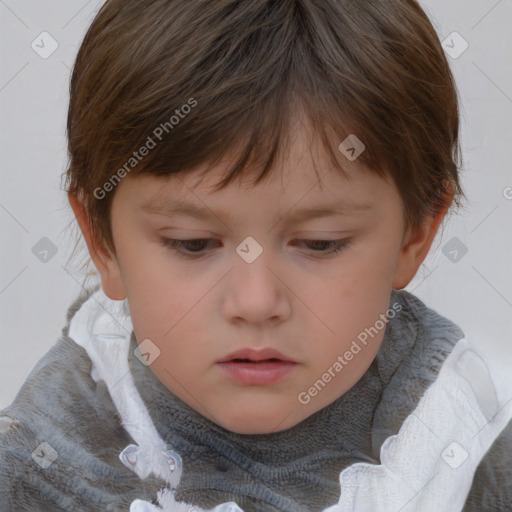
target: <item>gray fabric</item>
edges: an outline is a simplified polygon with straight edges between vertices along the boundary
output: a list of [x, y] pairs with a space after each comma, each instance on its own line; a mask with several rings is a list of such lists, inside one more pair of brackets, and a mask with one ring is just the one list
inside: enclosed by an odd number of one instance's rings
[[[458, 327], [429, 308], [407, 291], [393, 291], [390, 304], [399, 301], [403, 310], [388, 323], [380, 351], [368, 370], [356, 385], [330, 405], [288, 430], [265, 435], [241, 435], [230, 432], [203, 417], [174, 395], [158, 380], [149, 367], [142, 365], [134, 355], [135, 335], [131, 337], [130, 367], [137, 387], [161, 437], [183, 457], [183, 477], [175, 495], [178, 500], [208, 508], [227, 501], [235, 501], [247, 512], [319, 512], [339, 499], [339, 471], [356, 462], [379, 463], [380, 447], [386, 438], [397, 433], [403, 421], [414, 409], [427, 387], [434, 381], [443, 362], [463, 334]], [[12, 404], [1, 412], [15, 421], [0, 436], [0, 511], [128, 511], [130, 504], [136, 497], [156, 503], [156, 493], [164, 484], [152, 476], [143, 481], [121, 463], [118, 453], [133, 441], [120, 424], [120, 419], [103, 382], [96, 384], [90, 377], [91, 363], [85, 351], [68, 337], [69, 319], [94, 289], [80, 297], [70, 308], [62, 337], [32, 370]], [[478, 468], [464, 512], [512, 510], [512, 422], [494, 444]], [[32, 451], [45, 440], [58, 452], [58, 458], [45, 470], [31, 458]]]

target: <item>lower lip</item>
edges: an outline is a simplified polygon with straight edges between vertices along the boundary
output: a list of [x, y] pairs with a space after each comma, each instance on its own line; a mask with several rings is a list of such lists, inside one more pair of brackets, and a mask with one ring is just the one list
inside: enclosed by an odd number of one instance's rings
[[268, 361], [256, 363], [239, 362], [233, 360], [216, 364], [231, 378], [239, 382], [250, 385], [265, 385], [279, 380], [291, 371], [295, 367], [296, 363], [288, 361]]

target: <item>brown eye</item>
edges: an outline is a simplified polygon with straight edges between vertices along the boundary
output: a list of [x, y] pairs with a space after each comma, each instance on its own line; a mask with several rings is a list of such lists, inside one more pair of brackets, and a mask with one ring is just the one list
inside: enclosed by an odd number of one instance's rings
[[336, 240], [301, 240], [298, 242], [303, 242], [305, 246], [313, 252], [321, 255], [325, 255], [329, 256], [338, 253], [351, 244], [351, 238]]
[[177, 253], [186, 257], [194, 257], [194, 254], [200, 255], [204, 253], [204, 250], [212, 239], [202, 238], [198, 239], [178, 240], [179, 239], [162, 238], [160, 242], [163, 246], [177, 252]]

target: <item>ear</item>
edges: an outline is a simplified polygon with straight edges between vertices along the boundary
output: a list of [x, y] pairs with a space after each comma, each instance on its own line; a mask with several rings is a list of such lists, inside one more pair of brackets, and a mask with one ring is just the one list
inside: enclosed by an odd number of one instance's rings
[[396, 289], [401, 289], [406, 287], [416, 274], [419, 267], [427, 255], [429, 251], [439, 226], [447, 211], [450, 203], [448, 203], [448, 206], [434, 215], [429, 215], [425, 217], [421, 224], [409, 227], [404, 236], [403, 243], [393, 281], [392, 287]]
[[100, 274], [103, 292], [111, 299], [116, 300], [121, 300], [126, 298], [126, 293], [121, 278], [121, 274], [117, 258], [112, 254], [110, 250], [96, 240], [93, 236], [86, 210], [78, 197], [70, 192], [68, 192], [68, 199], [85, 240], [91, 257], [95, 266]]

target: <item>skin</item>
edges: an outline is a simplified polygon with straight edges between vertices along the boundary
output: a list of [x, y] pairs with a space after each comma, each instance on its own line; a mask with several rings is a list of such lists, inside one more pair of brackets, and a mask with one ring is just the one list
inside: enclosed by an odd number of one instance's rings
[[[228, 430], [243, 434], [268, 433], [290, 428], [345, 394], [363, 375], [379, 351], [385, 329], [381, 329], [308, 403], [300, 403], [299, 394], [309, 389], [350, 347], [353, 340], [388, 311], [392, 288], [401, 289], [408, 285], [428, 252], [445, 210], [413, 227], [405, 227], [402, 201], [394, 184], [355, 162], [345, 161], [348, 180], [336, 172], [319, 146], [314, 160], [322, 178], [320, 183], [314, 170], [312, 152], [308, 150], [308, 131], [303, 127], [296, 131], [283, 165], [266, 180], [255, 186], [241, 179], [214, 193], [211, 188], [225, 168], [220, 165], [198, 183], [197, 174], [203, 167], [179, 177], [126, 176], [116, 188], [111, 211], [115, 256], [93, 239], [83, 207], [75, 195], [68, 196], [95, 265], [101, 276], [103, 292], [115, 301], [127, 298], [137, 342], [149, 338], [161, 351], [150, 367], [169, 390], [205, 417]], [[246, 385], [229, 379], [215, 362], [240, 348], [275, 348], [297, 363], [292, 371], [276, 382], [264, 385]], [[211, 209], [208, 219], [197, 219], [187, 215], [170, 216], [162, 212], [141, 210], [142, 203], [158, 196], [170, 200], [178, 198]], [[345, 214], [292, 222], [292, 214], [299, 208], [315, 208], [337, 200], [339, 205], [355, 200], [371, 204], [372, 210], [360, 212], [347, 208]], [[185, 253], [202, 249], [200, 257], [190, 260], [160, 243], [163, 237], [178, 239], [212, 238], [206, 246], [196, 242], [181, 249]], [[235, 250], [247, 236], [253, 237], [264, 250], [252, 263], [245, 262]], [[352, 242], [338, 253], [328, 255], [333, 244], [303, 241], [347, 239]]]

